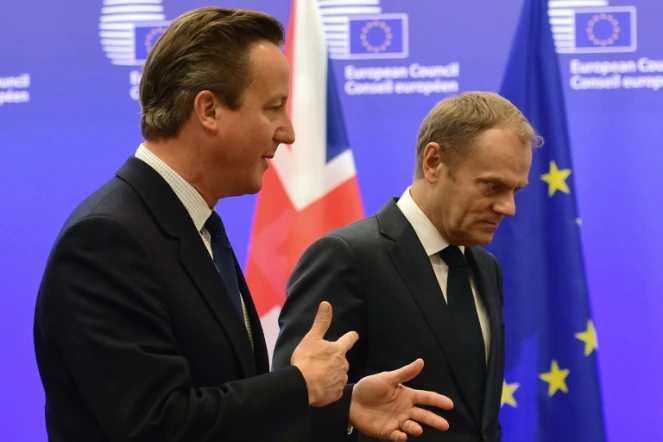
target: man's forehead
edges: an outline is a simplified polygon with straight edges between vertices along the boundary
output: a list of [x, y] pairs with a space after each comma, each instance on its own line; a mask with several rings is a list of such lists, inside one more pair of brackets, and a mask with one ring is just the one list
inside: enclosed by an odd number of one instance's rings
[[289, 67], [287, 59], [279, 47], [270, 42], [264, 41], [252, 45], [249, 51], [249, 59], [253, 66], [257, 71], [269, 73], [269, 72], [274, 71], [277, 73], [285, 71], [287, 74], [289, 71]]
[[474, 171], [476, 173], [503, 179], [501, 180], [514, 179], [522, 180], [522, 177], [527, 175], [531, 166], [531, 161], [532, 149], [524, 145], [516, 144], [496, 143], [492, 144], [476, 145], [468, 154], [459, 167], [465, 167]]
[[253, 80], [252, 85], [265, 89], [265, 94], [274, 95], [274, 99], [278, 95], [283, 96], [288, 94], [290, 80], [288, 63], [284, 56], [276, 46], [272, 44], [273, 48], [256, 47], [252, 48], [251, 59], [253, 75]]

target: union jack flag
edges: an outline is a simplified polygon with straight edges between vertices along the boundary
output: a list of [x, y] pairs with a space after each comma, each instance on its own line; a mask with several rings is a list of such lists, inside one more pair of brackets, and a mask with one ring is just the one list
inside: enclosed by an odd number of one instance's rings
[[353, 156], [346, 134], [340, 101], [328, 53], [320, 12], [316, 0], [293, 0], [285, 51], [291, 67], [290, 92], [288, 111], [294, 125], [296, 140], [294, 144], [280, 147], [263, 178], [263, 190], [259, 193], [249, 247], [246, 275], [264, 330], [270, 357], [279, 331], [277, 320], [285, 298], [288, 277], [304, 250], [314, 241], [328, 232], [363, 217], [363, 213]]

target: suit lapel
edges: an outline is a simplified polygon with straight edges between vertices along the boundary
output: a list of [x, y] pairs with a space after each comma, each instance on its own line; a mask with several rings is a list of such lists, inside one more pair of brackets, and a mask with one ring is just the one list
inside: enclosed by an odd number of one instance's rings
[[180, 261], [193, 281], [220, 325], [226, 332], [229, 337], [246, 377], [255, 376], [256, 372], [252, 349], [245, 325], [238, 313], [215, 266], [198, 233], [192, 228], [192, 234], [180, 238]]
[[455, 332], [451, 325], [451, 317], [438, 282], [428, 257], [415, 232], [393, 200], [382, 209], [378, 215], [382, 233], [393, 241], [389, 253], [396, 268], [404, 281], [446, 356], [449, 365], [459, 392], [477, 426], [480, 426], [479, 410], [475, 410], [471, 407], [468, 393], [471, 389], [470, 380], [463, 373], [465, 368], [460, 362], [459, 356], [463, 351], [454, 338]]
[[245, 377], [254, 376], [256, 371], [251, 345], [243, 322], [226, 291], [225, 286], [208, 252], [187, 211], [171, 188], [155, 170], [137, 158], [131, 157], [117, 173], [117, 176], [132, 186], [141, 197], [157, 222], [167, 234], [179, 241], [179, 260], [198, 290], [231, 343], [242, 368]]
[[487, 375], [482, 414], [481, 427], [482, 431], [485, 431], [490, 423], [489, 417], [494, 414], [490, 408], [495, 402], [491, 396], [494, 391], [501, 391], [503, 379], [500, 379], [500, 372], [499, 367], [502, 363], [501, 359], [500, 342], [502, 333], [500, 328], [502, 320], [497, 301], [498, 293], [488, 287], [497, 287], [497, 280], [488, 277], [491, 273], [492, 269], [488, 270], [488, 264], [485, 259], [481, 259], [476, 251], [472, 249], [467, 249], [466, 254], [469, 264], [473, 272], [473, 276], [479, 293], [490, 319], [490, 330], [491, 336], [489, 354]]
[[256, 374], [268, 373], [270, 369], [268, 352], [260, 319], [242, 271], [235, 256], [235, 263], [240, 289], [249, 319], [251, 327], [251, 333], [253, 337], [253, 351], [255, 359], [255, 364]]

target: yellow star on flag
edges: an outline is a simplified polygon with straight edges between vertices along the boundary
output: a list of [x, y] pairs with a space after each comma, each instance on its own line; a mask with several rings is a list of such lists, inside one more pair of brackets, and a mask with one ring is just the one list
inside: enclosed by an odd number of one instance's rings
[[514, 393], [519, 387], [518, 383], [509, 384], [503, 381], [503, 385], [501, 397], [501, 406], [507, 404], [513, 407], [517, 407], [517, 403], [514, 397]]
[[585, 348], [584, 352], [585, 356], [589, 356], [594, 350], [598, 348], [596, 332], [591, 319], [587, 321], [587, 327], [586, 331], [580, 332], [575, 334], [576, 338], [585, 343]]
[[565, 380], [570, 373], [570, 369], [560, 369], [556, 360], [553, 360], [551, 364], [551, 368], [550, 372], [543, 373], [538, 377], [549, 384], [549, 388], [548, 393], [550, 398], [559, 390], [563, 391], [564, 393], [568, 393], [568, 389]]
[[566, 180], [571, 173], [571, 169], [559, 169], [554, 161], [550, 161], [550, 169], [548, 173], [541, 176], [541, 179], [546, 182], [549, 186], [548, 193], [549, 197], [553, 196], [557, 190], [569, 194], [570, 192]]

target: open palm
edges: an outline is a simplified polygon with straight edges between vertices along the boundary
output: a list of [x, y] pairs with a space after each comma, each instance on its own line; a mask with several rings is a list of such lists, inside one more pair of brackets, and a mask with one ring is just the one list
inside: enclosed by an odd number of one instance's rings
[[426, 391], [416, 390], [401, 385], [417, 376], [423, 368], [424, 364], [423, 359], [419, 359], [410, 364], [394, 371], [380, 373], [363, 378], [353, 388], [350, 410], [350, 422], [360, 432], [369, 436], [400, 442], [407, 440], [407, 435], [418, 436], [424, 433], [420, 423], [433, 427], [441, 431], [446, 431], [449, 426], [446, 420], [433, 412], [417, 407], [417, 405], [427, 405], [447, 410], [451, 409], [453, 405], [450, 399], [440, 394]]

